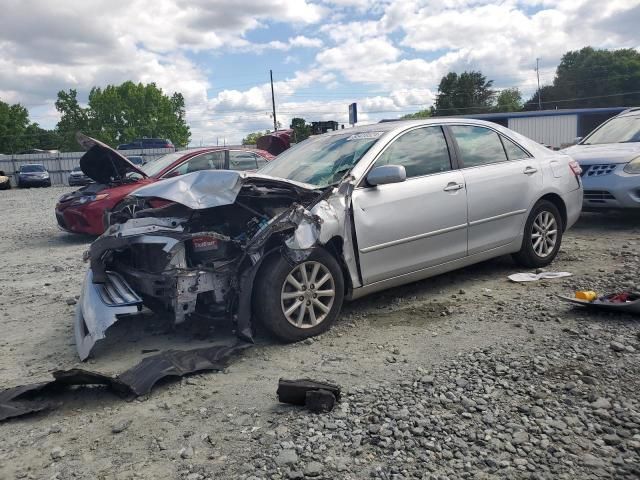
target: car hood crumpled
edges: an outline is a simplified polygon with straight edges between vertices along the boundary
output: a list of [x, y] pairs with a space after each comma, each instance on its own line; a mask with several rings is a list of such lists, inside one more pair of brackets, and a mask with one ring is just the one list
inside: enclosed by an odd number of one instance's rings
[[132, 195], [144, 198], [159, 198], [181, 204], [193, 210], [205, 209], [234, 203], [242, 187], [248, 184], [269, 187], [292, 187], [297, 190], [310, 191], [318, 190], [318, 187], [312, 185], [254, 173], [225, 170], [203, 170], [164, 180], [142, 187], [134, 191]]
[[146, 173], [139, 169], [125, 157], [118, 152], [107, 145], [97, 140], [78, 132], [76, 135], [76, 139], [80, 145], [88, 151], [80, 158], [80, 167], [83, 173], [96, 182], [102, 184], [122, 183], [125, 179], [127, 174], [134, 173], [141, 175], [143, 179], [149, 177]]
[[568, 154], [582, 165], [603, 164], [620, 164], [627, 163], [636, 157], [640, 155], [640, 143], [634, 142], [622, 143], [585, 145], [579, 144], [566, 148], [561, 152]]

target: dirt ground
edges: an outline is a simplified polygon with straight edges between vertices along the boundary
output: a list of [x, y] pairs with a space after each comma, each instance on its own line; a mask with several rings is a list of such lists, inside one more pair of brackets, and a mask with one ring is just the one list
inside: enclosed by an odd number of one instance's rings
[[[279, 377], [328, 379], [353, 392], [395, 382], [418, 371], [430, 371], [479, 349], [493, 347], [540, 352], [549, 340], [562, 337], [567, 330], [619, 327], [629, 339], [640, 331], [637, 321], [627, 316], [592, 314], [571, 308], [554, 297], [559, 293], [571, 294], [575, 288], [633, 288], [639, 290], [640, 215], [588, 213], [565, 236], [559, 257], [548, 270], [572, 272], [573, 277], [522, 284], [509, 283], [506, 276], [519, 270], [508, 256], [348, 303], [334, 329], [318, 338], [286, 346], [260, 334], [256, 347], [245, 352], [223, 372], [197, 375], [159, 386], [147, 397], [128, 403], [100, 389], [70, 392], [58, 397], [60, 408], [0, 424], [0, 479], [135, 478], [297, 478], [297, 472], [273, 469], [256, 461], [268, 447], [255, 442], [257, 432], [270, 432], [296, 411], [278, 404], [275, 393]], [[56, 199], [70, 188], [54, 188], [0, 191], [0, 388], [47, 380], [51, 371], [78, 366], [113, 374], [124, 370], [149, 355], [142, 350], [192, 347], [230, 338], [229, 325], [217, 325], [213, 337], [204, 339], [187, 329], [171, 331], [151, 317], [119, 322], [85, 365], [78, 361], [73, 339], [73, 301], [78, 295], [86, 267], [81, 258], [92, 239], [64, 233], [57, 228], [53, 210]], [[354, 466], [350, 474], [334, 478], [368, 478], [369, 472]], [[630, 354], [627, 367], [639, 373], [639, 355]], [[113, 427], [123, 422], [129, 427], [116, 434]], [[640, 389], [635, 388], [634, 403], [640, 398]], [[302, 475], [322, 477], [311, 471]]]

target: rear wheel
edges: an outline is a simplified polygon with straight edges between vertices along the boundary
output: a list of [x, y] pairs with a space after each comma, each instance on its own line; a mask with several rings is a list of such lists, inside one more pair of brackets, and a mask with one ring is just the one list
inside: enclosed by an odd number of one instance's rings
[[549, 265], [555, 258], [560, 248], [563, 232], [563, 227], [562, 218], [558, 209], [553, 203], [547, 200], [540, 200], [533, 208], [526, 222], [521, 250], [513, 255], [516, 262], [525, 267], [530, 268], [537, 268]]
[[342, 271], [336, 259], [324, 249], [317, 249], [304, 261], [292, 266], [281, 256], [276, 254], [265, 260], [255, 284], [253, 299], [254, 313], [271, 333], [282, 340], [290, 342], [297, 341], [319, 334], [329, 329], [339, 314], [344, 298], [344, 281]]

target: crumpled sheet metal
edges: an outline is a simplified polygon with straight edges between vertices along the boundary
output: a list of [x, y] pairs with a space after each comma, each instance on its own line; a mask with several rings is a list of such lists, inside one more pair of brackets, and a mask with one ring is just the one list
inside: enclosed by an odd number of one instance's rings
[[[132, 194], [138, 197], [156, 197], [179, 203], [195, 210], [233, 204], [242, 186], [243, 175], [239, 172], [233, 171], [198, 171], [151, 184], [137, 190]], [[215, 173], [209, 176], [208, 173]]]
[[317, 190], [314, 186], [298, 182], [252, 173], [224, 170], [203, 170], [168, 179], [142, 187], [133, 192], [134, 196], [147, 198], [156, 197], [175, 202], [195, 210], [211, 208], [234, 203], [243, 185], [251, 180], [261, 181], [274, 185], [286, 185], [307, 190]]
[[183, 351], [169, 350], [144, 359], [138, 364], [115, 377], [83, 369], [72, 369], [53, 372], [54, 379], [50, 381], [18, 386], [0, 391], [0, 421], [50, 409], [56, 405], [48, 398], [44, 400], [34, 400], [34, 397], [52, 394], [67, 387], [74, 386], [102, 385], [122, 397], [131, 398], [148, 394], [157, 382], [163, 379], [183, 376], [199, 372], [223, 369], [231, 356], [252, 346], [250, 343], [239, 342], [231, 345], [219, 345]]

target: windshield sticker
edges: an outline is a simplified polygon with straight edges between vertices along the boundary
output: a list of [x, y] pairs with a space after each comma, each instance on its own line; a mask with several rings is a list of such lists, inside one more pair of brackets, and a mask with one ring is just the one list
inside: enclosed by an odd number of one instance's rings
[[376, 139], [378, 138], [384, 134], [385, 133], [381, 131], [378, 131], [374, 132], [365, 132], [357, 134], [354, 134], [350, 136], [345, 140], [349, 141], [353, 140], [370, 139]]

